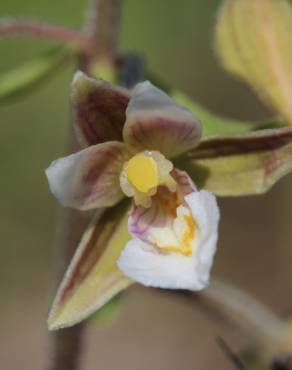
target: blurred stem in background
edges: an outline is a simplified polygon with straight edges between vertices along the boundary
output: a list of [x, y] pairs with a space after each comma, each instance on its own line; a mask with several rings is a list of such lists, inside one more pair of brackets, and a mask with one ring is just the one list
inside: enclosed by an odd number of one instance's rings
[[87, 18], [88, 18], [85, 30], [89, 40], [90, 46], [90, 61], [93, 65], [97, 62], [103, 61], [110, 64], [114, 64], [117, 52], [118, 38], [120, 28], [120, 24], [122, 1], [120, 0], [89, 0], [88, 14]]
[[[89, 42], [89, 48], [85, 51], [80, 53], [80, 68], [94, 75], [94, 71], [98, 69], [98, 64], [107, 64], [114, 67], [116, 57], [117, 45], [117, 41], [119, 33], [120, 17], [122, 0], [90, 0], [88, 4], [88, 16], [85, 29]], [[49, 370], [76, 370], [80, 368], [80, 357], [82, 349], [82, 336], [86, 325], [86, 321], [73, 327], [51, 333], [51, 345], [49, 357]], [[57, 256], [58, 266], [56, 283], [59, 283], [64, 274], [66, 268], [73, 255], [80, 240], [83, 232], [89, 220], [88, 214], [71, 209], [65, 209], [62, 214], [62, 220], [60, 224], [60, 233], [57, 245]], [[73, 130], [70, 130], [70, 148], [69, 150], [72, 154], [80, 149], [76, 142]]]
[[7, 18], [7, 19], [1, 21], [0, 26], [0, 35], [5, 36], [28, 35], [50, 39], [62, 42], [68, 43], [80, 49], [84, 49], [88, 47], [88, 40], [86, 36], [82, 33], [66, 27], [54, 25], [46, 23], [29, 20], [16, 19], [12, 18], [12, 19]]

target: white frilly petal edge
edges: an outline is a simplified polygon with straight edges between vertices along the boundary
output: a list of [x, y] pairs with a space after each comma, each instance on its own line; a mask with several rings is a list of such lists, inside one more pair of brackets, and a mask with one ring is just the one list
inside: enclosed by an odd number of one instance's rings
[[220, 215], [215, 196], [207, 191], [202, 190], [198, 192], [194, 192], [186, 196], [185, 199], [197, 224], [199, 231], [197, 248], [196, 252], [191, 256], [185, 256], [177, 254], [164, 254], [157, 252], [148, 244], [136, 238], [127, 243], [126, 247], [122, 252], [117, 263], [119, 267], [125, 275], [144, 285], [155, 287], [173, 289], [185, 289], [195, 291], [205, 288], [208, 284], [210, 271], [216, 249], [218, 236], [218, 226]]

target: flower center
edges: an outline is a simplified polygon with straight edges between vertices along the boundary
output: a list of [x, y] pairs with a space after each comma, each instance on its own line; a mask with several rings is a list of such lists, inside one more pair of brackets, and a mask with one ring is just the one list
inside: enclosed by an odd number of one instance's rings
[[158, 248], [163, 251], [168, 252], [172, 252], [179, 253], [185, 256], [191, 256], [195, 248], [196, 228], [196, 224], [189, 210], [185, 206], [180, 206], [177, 210], [177, 215], [171, 224], [165, 227], [159, 228], [154, 229], [150, 237], [151, 242]]
[[160, 153], [156, 151], [144, 151], [133, 156], [128, 162], [124, 164], [123, 169], [120, 175], [120, 185], [123, 192], [130, 197], [134, 197], [135, 205], [141, 205], [146, 208], [150, 207], [152, 202], [151, 197], [155, 195], [160, 186], [165, 186], [172, 192], [176, 190], [176, 182], [171, 175], [171, 171], [173, 170], [173, 164]]
[[158, 169], [157, 165], [155, 161], [152, 157], [142, 154], [138, 154], [131, 158], [125, 167], [125, 173], [129, 182], [139, 191], [143, 193], [146, 193], [153, 188], [157, 187], [159, 182]]

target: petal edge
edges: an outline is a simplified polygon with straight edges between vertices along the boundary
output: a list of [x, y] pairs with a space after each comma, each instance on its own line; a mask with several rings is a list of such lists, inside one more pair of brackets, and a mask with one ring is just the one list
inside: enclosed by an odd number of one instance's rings
[[199, 120], [187, 109], [174, 102], [166, 93], [152, 85], [149, 81], [137, 84], [132, 93], [126, 112], [127, 119], [123, 131], [124, 141], [139, 150], [156, 150], [168, 157], [174, 157], [183, 153], [195, 147], [198, 143], [201, 136], [201, 125]]
[[113, 140], [122, 141], [122, 130], [126, 118], [125, 114], [127, 105], [129, 101], [129, 94], [126, 89], [113, 85], [108, 82], [101, 79], [95, 79], [87, 76], [83, 73], [79, 71], [75, 74], [72, 84], [72, 102], [74, 121], [74, 127], [80, 144], [84, 147]]
[[64, 206], [85, 210], [101, 207], [106, 207], [114, 205], [124, 196], [120, 188], [119, 181], [119, 174], [123, 164], [128, 158], [129, 154], [124, 144], [117, 142], [108, 142], [86, 148], [79, 152], [59, 159], [53, 162], [46, 171], [51, 191], [60, 202]]
[[129, 238], [127, 227], [127, 216], [128, 202], [124, 202], [113, 209], [97, 214], [86, 230], [58, 290], [51, 309], [48, 320], [48, 325], [50, 330], [54, 330], [71, 326], [83, 320], [100, 308], [116, 295], [130, 285], [132, 281], [123, 275], [117, 267], [116, 262], [117, 257]]

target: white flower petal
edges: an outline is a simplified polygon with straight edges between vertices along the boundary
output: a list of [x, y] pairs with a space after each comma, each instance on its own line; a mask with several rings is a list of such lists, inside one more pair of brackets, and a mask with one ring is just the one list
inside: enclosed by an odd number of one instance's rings
[[134, 239], [128, 242], [118, 261], [118, 266], [123, 272], [127, 276], [146, 286], [173, 289], [186, 289], [195, 291], [204, 288], [196, 274], [194, 267], [193, 261], [190, 257], [186, 257], [178, 254], [162, 254], [151, 249], [148, 244], [144, 243], [138, 239]]
[[197, 224], [200, 231], [199, 241], [196, 255], [195, 256], [195, 268], [202, 283], [205, 287], [208, 283], [210, 270], [213, 262], [213, 258], [216, 251], [218, 236], [218, 226], [220, 215], [215, 196], [207, 191], [204, 190], [192, 193], [186, 196], [185, 199]]
[[147, 286], [174, 289], [186, 289], [194, 291], [200, 290], [208, 286], [210, 268], [211, 268], [216, 247], [218, 235], [219, 212], [215, 197], [206, 191], [194, 192], [186, 196], [185, 200], [190, 209], [198, 228], [198, 233], [196, 243], [196, 249], [192, 255], [187, 256], [177, 253], [162, 253], [149, 244], [137, 238], [135, 238], [127, 244], [118, 261], [118, 265], [125, 275]]

